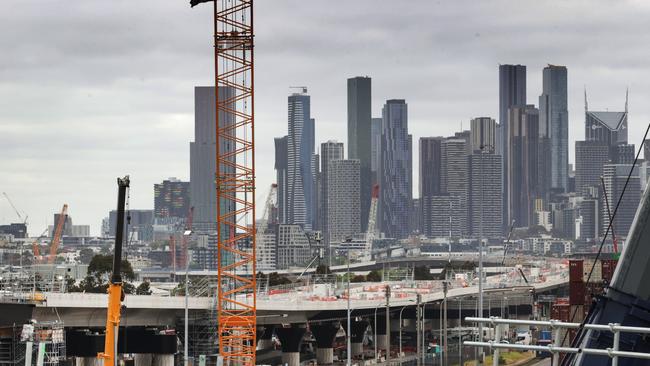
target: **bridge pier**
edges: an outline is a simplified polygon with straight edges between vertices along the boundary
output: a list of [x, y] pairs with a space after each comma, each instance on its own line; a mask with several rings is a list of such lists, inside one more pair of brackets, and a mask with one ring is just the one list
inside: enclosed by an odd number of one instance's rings
[[281, 343], [282, 355], [282, 363], [288, 366], [300, 366], [300, 347], [303, 337], [306, 332], [306, 328], [294, 327], [286, 328], [277, 328], [275, 332]]
[[[373, 341], [377, 343], [377, 351], [386, 350], [388, 346], [388, 338], [386, 334], [386, 320], [385, 316], [381, 316], [377, 315], [377, 320], [373, 327], [373, 337], [375, 333], [378, 338]], [[373, 315], [372, 320], [374, 324], [374, 317]], [[374, 356], [377, 357], [377, 355]]]
[[154, 354], [153, 359], [152, 366], [174, 366], [174, 355], [172, 354]]
[[135, 354], [134, 357], [134, 366], [152, 366], [153, 356], [152, 354]]
[[316, 352], [318, 365], [324, 365], [333, 364], [333, 344], [337, 333], [340, 327], [337, 323], [327, 323], [323, 324], [318, 324], [310, 325], [311, 331], [316, 341], [317, 348]]
[[367, 321], [363, 320], [360, 321], [354, 320], [351, 323], [351, 331], [348, 331], [346, 322], [341, 322], [344, 324], [344, 328], [346, 332], [351, 339], [351, 351], [352, 357], [358, 356], [363, 354], [363, 341], [366, 330], [369, 324]]
[[272, 337], [275, 326], [273, 325], [265, 325], [257, 328], [257, 337], [259, 340], [257, 346], [257, 350], [262, 350], [271, 349], [273, 346]]
[[75, 357], [75, 366], [102, 366], [103, 364], [103, 360], [96, 357]]

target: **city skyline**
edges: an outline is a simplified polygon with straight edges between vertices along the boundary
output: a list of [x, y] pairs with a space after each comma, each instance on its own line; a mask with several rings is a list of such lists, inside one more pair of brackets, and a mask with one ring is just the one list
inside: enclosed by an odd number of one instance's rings
[[[76, 4], [52, 22], [51, 41], [68, 45], [71, 55], [60, 55], [47, 64], [36, 57], [34, 62], [20, 67], [27, 69], [0, 77], [3, 115], [0, 119], [1, 167], [0, 189], [10, 194], [18, 207], [30, 216], [30, 235], [39, 234], [64, 202], [79, 224], [90, 224], [92, 234], [98, 234], [101, 220], [113, 206], [114, 177], [129, 172], [132, 176], [131, 208], [153, 208], [153, 185], [172, 175], [189, 181], [189, 153], [187, 146], [193, 134], [193, 86], [211, 84], [209, 57], [195, 56], [210, 53], [210, 37], [196, 38], [201, 32], [190, 28], [174, 36], [171, 30], [155, 28], [160, 46], [141, 35], [133, 42], [120, 42], [126, 49], [110, 45], [101, 52], [123, 57], [119, 60], [103, 59], [98, 65], [91, 62], [94, 49], [80, 51], [57, 31], [61, 21], [82, 33], [87, 26], [80, 18], [93, 19], [101, 13], [114, 21], [119, 10], [131, 14], [154, 11], [160, 19], [186, 25], [203, 23], [195, 18], [207, 16], [190, 13], [183, 2], [172, 5], [119, 5], [114, 14], [98, 7], [92, 11]], [[498, 2], [492, 10], [484, 6], [422, 6], [408, 21], [421, 22], [429, 16], [443, 17], [464, 10], [473, 20], [482, 12], [494, 12], [510, 3], [531, 24], [507, 23], [505, 27], [520, 27], [520, 33], [504, 40], [530, 39], [530, 45], [503, 46], [466, 65], [453, 66], [450, 61], [469, 49], [438, 39], [428, 50], [444, 49], [447, 53], [435, 59], [415, 60], [422, 51], [405, 51], [402, 55], [380, 61], [367, 48], [378, 43], [372, 32], [384, 33], [382, 19], [391, 14], [388, 4], [381, 4], [372, 9], [362, 2], [353, 5], [349, 16], [368, 10], [380, 20], [362, 24], [369, 46], [351, 53], [349, 66], [310, 62], [322, 57], [328, 45], [319, 44], [314, 55], [303, 55], [310, 67], [281, 62], [277, 57], [291, 48], [301, 49], [290, 43], [307, 36], [289, 33], [307, 27], [315, 11], [300, 3], [294, 11], [304, 13], [302, 19], [287, 30], [287, 42], [278, 53], [268, 52], [275, 43], [260, 31], [258, 47], [268, 53], [258, 59], [258, 67], [263, 70], [280, 65], [282, 72], [257, 79], [258, 124], [258, 185], [257, 199], [261, 201], [275, 175], [273, 168], [273, 139], [259, 136], [281, 136], [286, 126], [286, 99], [289, 85], [308, 85], [312, 99], [312, 114], [316, 119], [316, 144], [331, 138], [346, 143], [345, 80], [353, 76], [367, 75], [373, 78], [372, 117], [378, 117], [384, 100], [403, 97], [409, 105], [409, 129], [415, 141], [424, 136], [445, 136], [468, 126], [470, 119], [480, 115], [498, 119], [497, 63], [519, 63], [527, 66], [527, 102], [536, 104], [541, 91], [542, 69], [549, 63], [565, 65], [569, 70], [569, 162], [574, 163], [574, 141], [583, 139], [582, 89], [586, 83], [593, 110], [621, 110], [626, 86], [630, 86], [630, 136], [639, 135], [650, 116], [650, 109], [641, 103], [650, 92], [646, 86], [634, 83], [649, 72], [634, 46], [644, 39], [629, 42], [626, 36], [648, 28], [640, 22], [650, 10], [641, 3], [629, 3], [629, 10], [603, 5], [603, 14], [586, 11], [578, 4], [566, 4], [568, 14], [580, 11], [582, 19], [563, 15], [556, 19], [557, 30], [550, 36], [557, 44], [541, 39], [534, 26], [547, 19], [539, 4], [529, 4], [530, 10], [510, 2]], [[490, 20], [480, 19], [472, 28], [457, 26], [458, 36], [472, 39], [471, 52], [479, 53], [504, 36], [498, 31], [489, 32]], [[35, 41], [28, 30], [22, 31], [31, 6], [16, 1], [17, 15], [10, 19], [3, 15], [3, 26], [15, 32], [2, 32], [15, 43], [15, 35], [27, 45]], [[143, 48], [152, 54], [174, 46], [187, 52], [169, 59], [184, 62], [154, 66], [149, 55], [136, 48], [146, 40], [152, 43]], [[17, 69], [19, 61], [37, 55], [28, 47], [13, 47], [5, 61], [6, 69]], [[603, 42], [602, 35], [586, 35], [588, 29], [598, 21], [610, 25], [611, 41]], [[565, 39], [559, 35], [573, 27], [586, 29], [579, 42], [584, 48], [572, 50], [579, 40]], [[594, 60], [589, 55], [616, 41], [621, 52]], [[275, 8], [260, 2], [258, 12], [286, 12], [290, 2], [281, 3]], [[7, 222], [17, 219], [9, 206], [0, 204], [0, 219]], [[260, 30], [278, 25], [268, 16], [257, 25]], [[432, 28], [419, 37], [435, 36], [449, 29]], [[397, 45], [403, 34], [387, 35], [390, 44]], [[129, 37], [138, 32], [117, 32], [114, 37]], [[156, 23], [138, 24], [150, 33]], [[462, 68], [470, 78], [453, 76]], [[37, 112], [30, 107], [35, 101], [43, 106]], [[78, 56], [83, 67], [69, 61]], [[418, 167], [417, 154], [413, 152], [413, 166]], [[100, 35], [90, 32], [87, 42]], [[110, 28], [124, 23], [101, 24]], [[411, 181], [417, 183], [417, 168]], [[192, 64], [194, 71], [181, 70]], [[625, 25], [615, 24], [625, 17]], [[189, 27], [207, 27], [207, 23]]]

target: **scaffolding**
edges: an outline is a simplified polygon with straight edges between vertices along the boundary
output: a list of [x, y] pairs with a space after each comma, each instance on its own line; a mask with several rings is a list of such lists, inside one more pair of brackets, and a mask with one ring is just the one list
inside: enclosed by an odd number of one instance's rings
[[52, 366], [61, 364], [66, 361], [66, 348], [64, 327], [63, 322], [36, 322], [23, 325], [21, 336], [21, 342], [25, 343], [26, 350], [25, 354], [26, 364], [35, 357], [37, 366]]

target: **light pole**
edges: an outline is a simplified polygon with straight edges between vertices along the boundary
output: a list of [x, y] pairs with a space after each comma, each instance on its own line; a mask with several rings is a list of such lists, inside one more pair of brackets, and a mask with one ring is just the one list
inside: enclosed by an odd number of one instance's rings
[[385, 285], [386, 307], [386, 334], [387, 338], [386, 351], [386, 365], [390, 366], [390, 347], [391, 349], [390, 338], [391, 333], [390, 326], [390, 302], [391, 290], [390, 285]]
[[426, 307], [427, 303], [425, 301], [422, 306], [422, 317], [421, 334], [422, 332], [421, 341], [421, 362], [423, 366], [425, 365], [425, 361], [427, 350], [426, 339], [425, 335], [426, 313]]
[[[399, 363], [401, 366], [403, 357], [402, 352], [403, 354], [402, 345], [403, 345], [402, 338], [402, 316], [403, 310], [409, 305], [403, 305], [399, 313]], [[411, 302], [415, 301], [412, 298], [407, 301]]]
[[351, 307], [350, 300], [351, 296], [350, 289], [350, 246], [351, 238], [347, 238], [345, 243], [348, 243], [347, 250], [347, 335], [346, 333], [347, 339], [347, 366], [352, 366], [351, 359], [351, 336], [350, 338], [351, 330]]
[[375, 360], [377, 364], [379, 361], [378, 349], [377, 332], [377, 313], [378, 309], [382, 304], [383, 303], [379, 303], [375, 308], [374, 315], [374, 339], [373, 337], [374, 345], [374, 350]]
[[[185, 264], [185, 303], [184, 316], [185, 320], [184, 329], [184, 366], [189, 366], [189, 340], [188, 336], [189, 330], [189, 309], [188, 305], [189, 301], [189, 278], [188, 274], [189, 270], [189, 259], [186, 251], [184, 255], [186, 263]], [[187, 230], [182, 234], [187, 237], [192, 234], [192, 230]]]

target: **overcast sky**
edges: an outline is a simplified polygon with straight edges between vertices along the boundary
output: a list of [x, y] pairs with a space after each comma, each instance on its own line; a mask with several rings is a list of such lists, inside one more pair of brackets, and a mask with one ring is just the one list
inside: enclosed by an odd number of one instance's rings
[[[650, 1], [607, 1], [585, 0], [558, 1], [306, 0], [258, 0], [255, 5], [257, 174], [258, 200], [263, 198], [275, 176], [273, 169], [273, 137], [287, 134], [286, 98], [291, 85], [309, 86], [318, 144], [330, 138], [346, 142], [346, 78], [362, 74], [373, 77], [373, 116], [379, 116], [385, 99], [406, 98], [409, 109], [409, 128], [414, 137], [414, 147], [419, 136], [451, 135], [478, 115], [498, 118], [498, 63], [520, 63], [528, 66], [528, 102], [537, 104], [541, 88], [541, 70], [548, 62], [569, 67], [570, 140], [583, 139], [583, 86], [587, 87], [591, 109], [623, 110], [626, 86], [630, 88], [630, 141], [638, 145], [650, 117]], [[132, 175], [131, 208], [153, 208], [153, 184], [171, 176], [189, 181], [189, 142], [193, 137], [193, 86], [213, 84], [211, 5], [190, 9], [188, 0], [81, 0], [3, 0], [0, 22], [0, 190], [8, 193], [20, 210], [29, 215], [29, 234], [38, 236], [53, 219], [52, 214], [67, 202], [74, 224], [91, 224], [91, 233], [98, 235], [101, 221], [116, 204], [116, 176]], [[16, 220], [15, 214], [4, 198], [0, 197], [0, 224]], [[417, 175], [417, 151], [414, 151], [414, 170]], [[569, 149], [573, 161], [573, 142]]]

